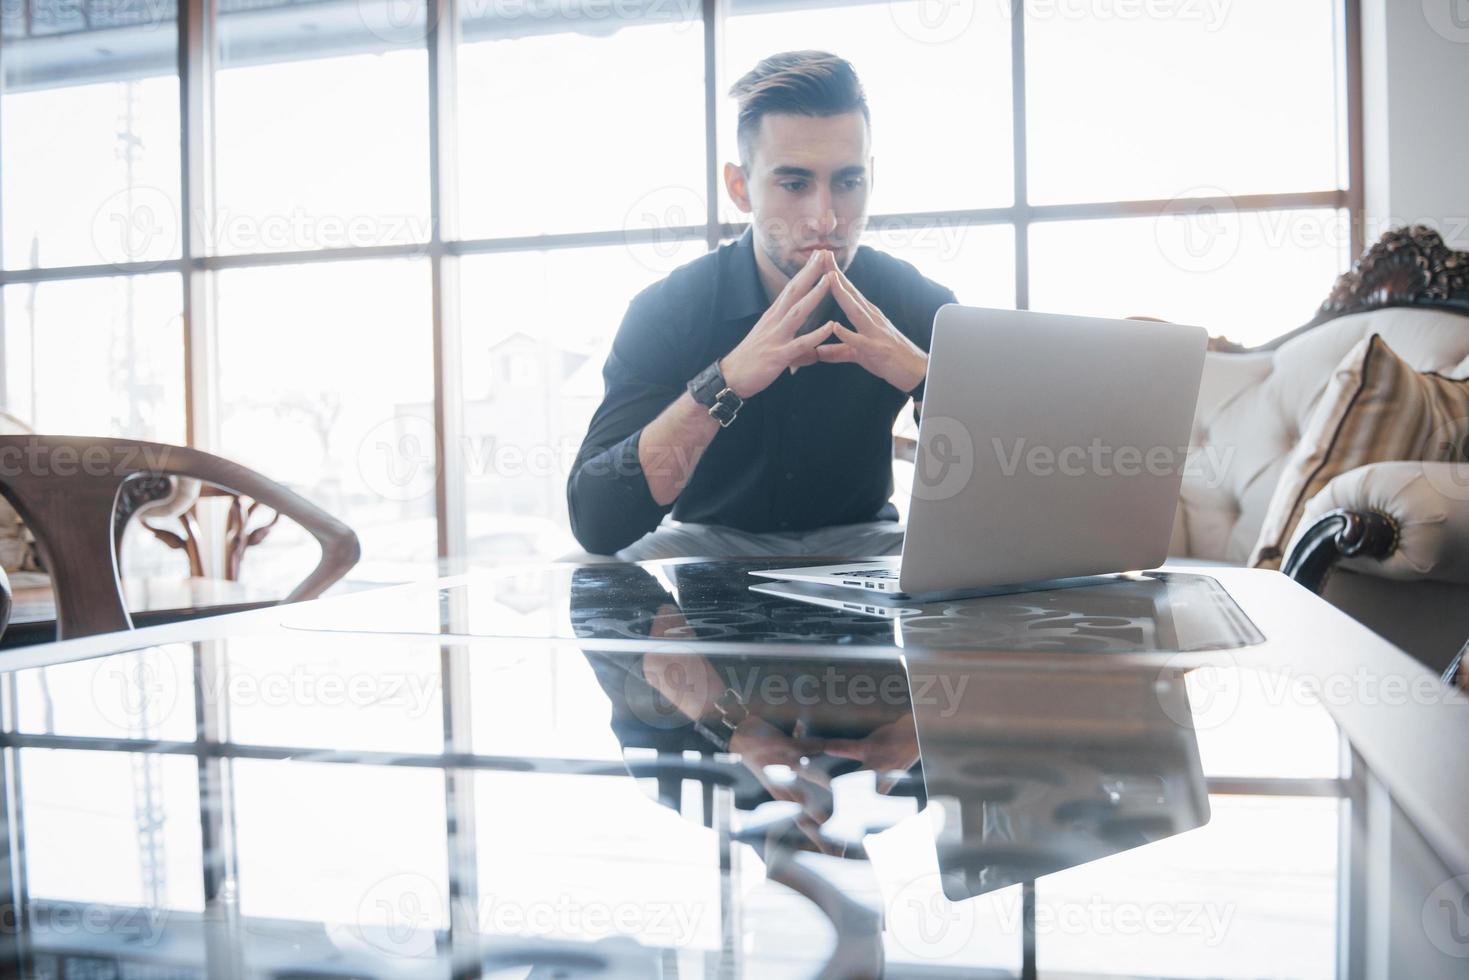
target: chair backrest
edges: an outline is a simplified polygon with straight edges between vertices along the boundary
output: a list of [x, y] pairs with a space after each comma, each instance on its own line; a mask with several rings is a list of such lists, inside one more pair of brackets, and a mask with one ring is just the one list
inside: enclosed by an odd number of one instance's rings
[[1311, 324], [1266, 347], [1242, 353], [1216, 353], [1207, 356], [1192, 440], [1199, 451], [1185, 476], [1173, 553], [1243, 563], [1254, 546], [1284, 465], [1340, 361], [1364, 338], [1379, 333], [1394, 352], [1418, 370], [1458, 377], [1469, 375], [1469, 254], [1447, 249], [1437, 235], [1421, 228], [1386, 233], [1340, 280]]
[[163, 444], [95, 437], [0, 435], [0, 491], [30, 528], [53, 584], [59, 639], [132, 628], [120, 581], [114, 513], [125, 484], [137, 479], [167, 477], [197, 479], [250, 497], [294, 520], [318, 541], [322, 554], [317, 566], [284, 600], [288, 602], [315, 597], [343, 576], [361, 557], [357, 535], [346, 525], [297, 494], [243, 466], [195, 449]]

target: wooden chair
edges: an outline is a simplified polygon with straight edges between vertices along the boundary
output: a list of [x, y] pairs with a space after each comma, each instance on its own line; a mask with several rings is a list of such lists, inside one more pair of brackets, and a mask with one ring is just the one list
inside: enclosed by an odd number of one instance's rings
[[53, 580], [58, 640], [132, 628], [120, 580], [118, 566], [119, 516], [124, 523], [131, 512], [125, 501], [137, 500], [139, 487], [161, 487], [169, 478], [198, 480], [248, 496], [294, 520], [317, 540], [323, 553], [315, 569], [282, 600], [288, 602], [314, 598], [347, 573], [361, 556], [358, 538], [349, 527], [299, 495], [245, 467], [201, 451], [178, 446], [108, 438], [31, 435], [0, 436], [0, 491], [32, 531], [43, 562]]

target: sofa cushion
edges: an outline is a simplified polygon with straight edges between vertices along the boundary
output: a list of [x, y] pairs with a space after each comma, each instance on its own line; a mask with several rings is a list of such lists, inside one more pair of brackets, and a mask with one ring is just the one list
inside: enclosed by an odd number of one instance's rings
[[1417, 370], [1390, 349], [1381, 336], [1374, 334], [1356, 345], [1337, 367], [1288, 460], [1272, 496], [1250, 563], [1257, 567], [1278, 568], [1308, 501], [1335, 477], [1369, 463], [1400, 460], [1447, 461], [1459, 459], [1469, 441], [1469, 381]]
[[1187, 548], [1169, 553], [1240, 563], [1247, 561], [1259, 537], [1279, 478], [1335, 368], [1355, 345], [1372, 334], [1380, 334], [1396, 354], [1417, 369], [1459, 378], [1469, 374], [1469, 316], [1428, 308], [1388, 307], [1334, 318], [1268, 347], [1242, 354], [1212, 353], [1207, 355], [1192, 441], [1194, 449], [1184, 476], [1181, 505], [1185, 532], [1174, 540]]

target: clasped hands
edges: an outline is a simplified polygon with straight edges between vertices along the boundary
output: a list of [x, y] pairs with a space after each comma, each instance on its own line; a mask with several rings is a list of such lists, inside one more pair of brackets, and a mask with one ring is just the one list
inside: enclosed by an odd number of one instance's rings
[[822, 754], [859, 761], [861, 768], [874, 771], [878, 793], [887, 794], [920, 757], [912, 716], [907, 714], [879, 727], [860, 739], [812, 738], [806, 734], [803, 723], [798, 722], [790, 735], [752, 713], [736, 728], [728, 748], [735, 753], [774, 799], [796, 803], [801, 809], [795, 820], [796, 826], [823, 853], [838, 853], [838, 849], [820, 833], [820, 828], [831, 816], [830, 774], [813, 760]]
[[[784, 370], [818, 363], [855, 363], [904, 392], [912, 391], [925, 377], [928, 356], [893, 325], [875, 305], [862, 295], [838, 267], [833, 252], [822, 250], [813, 253], [805, 266], [787, 284], [780, 295], [741, 342], [719, 363], [727, 385], [743, 400], [765, 390]], [[855, 329], [830, 321], [799, 337], [796, 333], [829, 294], [835, 299]], [[839, 343], [825, 343], [833, 336]]]

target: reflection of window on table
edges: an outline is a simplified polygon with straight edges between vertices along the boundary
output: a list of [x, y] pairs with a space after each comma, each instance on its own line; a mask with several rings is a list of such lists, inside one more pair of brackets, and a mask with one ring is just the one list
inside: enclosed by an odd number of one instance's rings
[[[715, 835], [729, 832], [729, 813], [705, 813], [697, 781], [680, 781], [680, 813], [660, 804], [620, 768], [624, 750], [607, 726], [607, 697], [576, 648], [498, 643], [444, 659], [434, 639], [315, 638], [303, 646], [267, 639], [166, 647], [18, 673], [12, 738], [46, 740], [0, 756], [17, 774], [6, 852], [25, 841], [23, 893], [38, 916], [84, 908], [117, 922], [136, 922], [140, 910], [164, 913], [150, 924], [185, 934], [200, 928], [205, 898], [226, 897], [240, 913], [246, 961], [261, 937], [299, 937], [301, 958], [334, 951], [319, 939], [343, 926], [373, 925], [382, 900], [423, 897], [419, 952], [427, 956], [450, 923], [431, 899], [445, 894], [446, 870], [469, 895], [537, 904], [572, 889], [584, 904], [686, 903], [704, 911], [684, 934], [668, 935], [649, 922], [639, 940], [656, 949], [718, 950], [722, 903], [734, 901], [753, 924], [772, 911], [760, 889], [759, 852], [744, 849], [735, 870], [750, 887], [722, 889]], [[1198, 731], [1212, 814], [1204, 827], [1041, 878], [1035, 896], [1046, 917], [1035, 938], [1041, 970], [1096, 969], [1120, 975], [1187, 973], [1205, 947], [1218, 974], [1244, 977], [1274, 972], [1287, 954], [1290, 975], [1329, 975], [1337, 948], [1351, 948], [1363, 883], [1343, 873], [1370, 842], [1362, 820], [1342, 820], [1349, 777], [1338, 729], [1316, 703], [1272, 703], [1263, 691], [1243, 697], [1236, 723]], [[1003, 929], [981, 930], [953, 954], [964, 965], [1019, 956], [1020, 894], [1012, 887], [972, 900], [977, 915], [999, 915]], [[871, 871], [896, 890], [910, 882], [893, 875], [934, 860], [932, 836], [901, 831], [884, 835]], [[125, 942], [114, 929], [87, 944], [97, 962], [157, 965], [157, 944]], [[313, 677], [416, 679], [425, 699], [375, 696], [388, 690], [313, 687]], [[361, 765], [361, 751], [387, 752], [408, 766]], [[441, 755], [445, 734], [473, 729], [457, 755]], [[195, 678], [236, 677], [228, 689], [194, 691]], [[447, 691], [470, 690], [473, 718], [458, 713]], [[904, 929], [908, 903], [890, 908], [889, 937]], [[921, 961], [901, 942], [888, 952], [896, 964]], [[588, 761], [606, 764], [600, 775], [565, 770]], [[577, 943], [601, 937], [572, 928], [560, 937]], [[778, 907], [797, 917], [811, 911], [797, 902]], [[648, 765], [652, 753], [633, 749], [627, 759]], [[311, 761], [276, 758], [305, 748]], [[545, 765], [546, 772], [520, 771], [526, 760]]]

